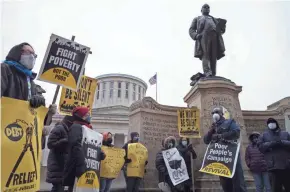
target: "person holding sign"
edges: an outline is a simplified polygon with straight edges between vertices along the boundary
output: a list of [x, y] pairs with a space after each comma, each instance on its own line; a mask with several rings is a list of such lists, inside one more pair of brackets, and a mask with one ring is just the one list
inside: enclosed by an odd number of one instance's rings
[[[204, 143], [208, 145], [209, 144], [213, 142], [214, 143], [218, 143], [222, 141], [234, 141], [239, 139], [240, 137], [240, 128], [238, 124], [232, 119], [225, 119], [223, 115], [223, 110], [221, 107], [217, 107], [212, 110], [213, 123], [208, 132], [204, 137]], [[243, 171], [240, 154], [238, 154], [238, 156], [235, 169], [235, 173], [233, 177], [234, 178], [229, 178], [221, 176], [220, 177], [220, 182], [224, 192], [245, 192], [247, 191], [245, 183]]]
[[[70, 128], [68, 136], [68, 157], [64, 167], [63, 184], [65, 186], [69, 186], [69, 192], [72, 192], [74, 187], [75, 182], [75, 178], [80, 178], [86, 170], [87, 165], [85, 159], [85, 155], [86, 155], [83, 150], [82, 144], [83, 136], [83, 127], [81, 126], [85, 126], [88, 128], [92, 129], [92, 127], [90, 123], [91, 122], [91, 118], [88, 107], [76, 107], [72, 113], [73, 118], [74, 116], [74, 121], [72, 126]], [[101, 152], [101, 153], [98, 157], [98, 161], [105, 159], [105, 154]]]

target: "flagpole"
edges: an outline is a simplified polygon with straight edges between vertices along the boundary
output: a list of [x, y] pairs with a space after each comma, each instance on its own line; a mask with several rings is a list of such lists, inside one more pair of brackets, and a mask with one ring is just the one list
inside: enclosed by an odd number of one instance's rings
[[157, 99], [157, 90], [158, 78], [157, 80], [158, 76], [157, 78], [157, 71], [156, 73], [156, 102], [158, 102]]

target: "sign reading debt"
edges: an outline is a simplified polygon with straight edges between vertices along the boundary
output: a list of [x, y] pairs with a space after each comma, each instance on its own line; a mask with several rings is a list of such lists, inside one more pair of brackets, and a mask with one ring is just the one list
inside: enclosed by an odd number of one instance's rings
[[81, 77], [82, 77], [87, 57], [90, 51], [90, 48], [79, 44], [75, 42], [61, 37], [56, 35], [52, 34], [49, 42], [47, 50], [44, 57], [42, 65], [40, 70], [38, 79], [47, 82], [59, 85], [73, 90], [77, 90]]
[[125, 162], [125, 158], [124, 160], [125, 154], [125, 150], [123, 149], [112, 147], [102, 146], [102, 149], [106, 156], [106, 158], [102, 161], [101, 162], [101, 177], [108, 178], [113, 178], [111, 179], [117, 178]]
[[2, 97], [1, 100], [1, 153], [3, 154], [1, 157], [1, 192], [36, 191], [40, 190], [40, 175], [41, 151], [41, 139], [44, 119], [48, 109], [42, 106], [36, 109], [32, 109], [27, 101], [25, 101]]
[[239, 152], [240, 146], [240, 142], [225, 142], [213, 143], [213, 142], [208, 145], [200, 171], [206, 173], [214, 175], [221, 176], [229, 178], [232, 178], [235, 172], [236, 167], [237, 159]]
[[82, 177], [78, 178], [75, 186], [75, 191], [78, 192], [99, 192], [100, 188], [100, 159], [101, 147], [103, 138], [102, 134], [99, 133], [85, 126], [82, 126], [82, 131], [83, 135], [82, 142], [82, 149], [85, 156], [86, 170], [81, 176]]
[[85, 76], [83, 76], [79, 85], [79, 87], [77, 91], [76, 92], [66, 88], [62, 88], [62, 90], [59, 105], [59, 112], [64, 115], [71, 115], [74, 108], [78, 106], [81, 106], [88, 107], [91, 111], [95, 96], [95, 92], [97, 85], [97, 81], [96, 79]]
[[201, 138], [200, 131], [200, 112], [198, 108], [193, 108], [189, 109], [180, 109], [177, 111], [178, 117], [178, 125], [179, 135], [180, 137], [193, 138]]
[[127, 176], [130, 177], [137, 177], [142, 178], [144, 177], [145, 169], [145, 165], [148, 158], [148, 151], [146, 147], [140, 143], [132, 143], [128, 145], [128, 159], [129, 159], [133, 160], [127, 165]]

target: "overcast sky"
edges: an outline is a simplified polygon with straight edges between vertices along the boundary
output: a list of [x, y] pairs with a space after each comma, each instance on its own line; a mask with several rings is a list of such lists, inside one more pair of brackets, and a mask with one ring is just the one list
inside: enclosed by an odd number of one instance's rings
[[[193, 18], [199, 15], [201, 7], [205, 1], [189, 0], [40, 0], [2, 1], [2, 20], [1, 33], [2, 37], [1, 58], [5, 57], [11, 47], [25, 41], [31, 44], [39, 55], [34, 71], [38, 73], [51, 33], [70, 39], [72, 35], [76, 36], [75, 42], [91, 47], [93, 54], [88, 57], [86, 68], [86, 75], [93, 77], [108, 73], [123, 73], [136, 76], [146, 81], [157, 72], [158, 76], [158, 101], [162, 104], [180, 106], [185, 106], [183, 98], [190, 89], [190, 76], [202, 70], [201, 62], [193, 57], [194, 43], [189, 36], [188, 30]], [[216, 17], [224, 18], [228, 20], [226, 32], [224, 38], [226, 49], [226, 57], [218, 61], [217, 74], [230, 79], [243, 88], [240, 98], [242, 109], [257, 110], [264, 110], [267, 106], [278, 100], [290, 95], [289, 79], [290, 75], [290, 1], [279, 2], [271, 1], [219, 1], [207, 1], [211, 7], [211, 14]], [[45, 96], [48, 103], [52, 102], [55, 86], [44, 82], [38, 82], [47, 92]], [[148, 84], [147, 96], [155, 97], [155, 87]]]

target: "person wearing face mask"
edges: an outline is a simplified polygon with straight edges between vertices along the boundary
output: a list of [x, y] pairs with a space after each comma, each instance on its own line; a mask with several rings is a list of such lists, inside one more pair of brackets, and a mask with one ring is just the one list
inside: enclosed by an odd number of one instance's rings
[[[123, 169], [123, 171], [127, 187], [127, 192], [138, 192], [141, 182], [142, 179], [138, 177], [128, 177], [126, 171], [128, 162], [129, 163], [133, 161], [130, 159], [128, 159], [128, 145], [131, 143], [138, 143], [140, 138], [140, 137], [139, 133], [135, 132], [133, 132], [129, 135], [131, 136], [131, 140], [126, 143], [123, 147], [123, 148], [125, 151], [125, 163]], [[149, 161], [146, 161], [146, 166], [148, 162]]]
[[[82, 130], [82, 126], [86, 126], [88, 128], [92, 129], [91, 122], [91, 118], [89, 108], [85, 107], [77, 107], [73, 109], [72, 115], [74, 119], [74, 121], [69, 130], [68, 137], [68, 143], [67, 147], [68, 155], [67, 159], [65, 163], [63, 175], [63, 185], [65, 186], [69, 186], [69, 188], [68, 192], [73, 192], [73, 190], [75, 182], [75, 178], [78, 178], [85, 172], [86, 168], [85, 155], [82, 148], [82, 141], [83, 135]], [[106, 156], [105, 155], [102, 151], [98, 157], [98, 161], [104, 160]]]
[[265, 187], [265, 192], [271, 192], [271, 186], [268, 172], [267, 171], [267, 167], [265, 159], [264, 154], [260, 152], [257, 144], [260, 134], [257, 132], [253, 132], [249, 137], [250, 142], [251, 142], [246, 149], [245, 158], [246, 164], [252, 173], [254, 178], [254, 180], [256, 187], [256, 192], [263, 192]]
[[[113, 179], [111, 178], [107, 178], [101, 177], [100, 180], [100, 192], [109, 192], [110, 190]], [[111, 147], [115, 146], [111, 143], [113, 142], [112, 136], [112, 133], [108, 132], [104, 132], [103, 134], [102, 132], [103, 138], [103, 146]]]
[[[221, 107], [217, 107], [212, 110], [213, 123], [210, 128], [210, 129], [207, 134], [205, 134], [204, 138], [204, 142], [205, 144], [209, 144], [212, 142], [216, 143], [222, 141], [227, 141], [238, 140], [240, 137], [240, 128], [238, 124], [236, 123], [234, 119], [225, 119], [223, 116], [223, 111]], [[220, 183], [224, 191], [225, 192], [246, 192], [247, 190], [245, 183], [245, 181], [243, 171], [240, 154], [239, 153], [237, 161], [235, 173], [233, 177], [234, 178], [228, 178], [220, 176]]]
[[181, 137], [178, 145], [177, 148], [179, 152], [184, 159], [186, 164], [188, 174], [190, 179], [186, 181], [185, 180], [184, 192], [190, 192], [190, 191], [192, 184], [192, 178], [191, 159], [196, 159], [197, 157], [196, 153], [193, 148], [189, 141], [189, 138], [187, 138]]
[[62, 185], [63, 171], [68, 152], [67, 153], [68, 135], [69, 129], [71, 125], [72, 125], [74, 121], [74, 117], [70, 116], [65, 116], [62, 121], [56, 124], [49, 134], [47, 145], [48, 149], [50, 149], [47, 161], [47, 171], [46, 182], [52, 184], [52, 187], [51, 192], [62, 192], [64, 191], [64, 187]]
[[290, 184], [289, 180], [290, 176], [290, 135], [287, 131], [282, 131], [276, 119], [270, 117], [267, 121], [267, 125], [268, 129], [259, 137], [258, 144], [260, 151], [265, 155], [265, 159], [267, 164], [267, 168], [270, 174], [272, 185], [272, 192], [283, 192], [282, 188], [283, 186], [286, 192], [290, 192]]

